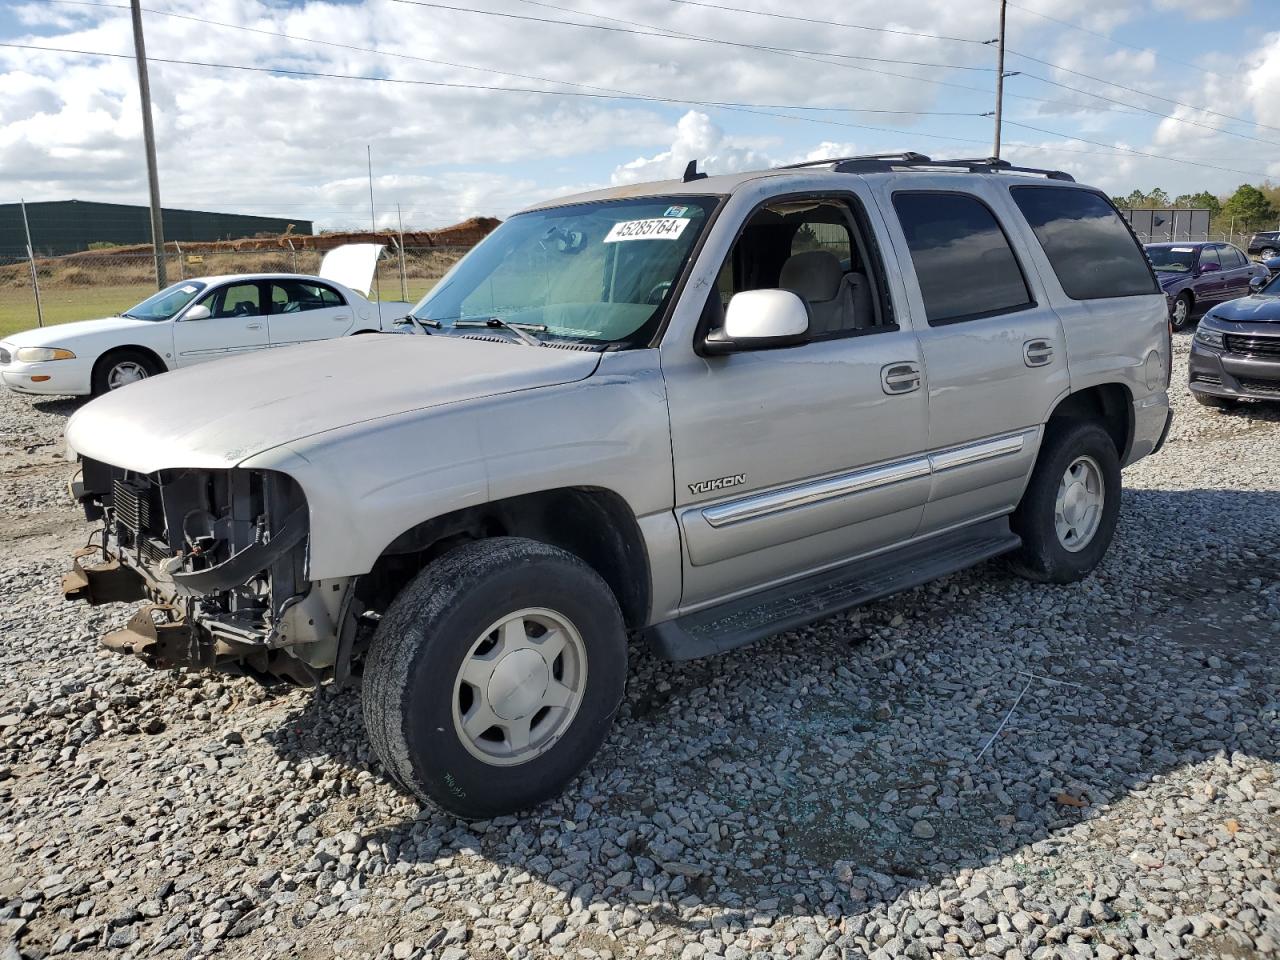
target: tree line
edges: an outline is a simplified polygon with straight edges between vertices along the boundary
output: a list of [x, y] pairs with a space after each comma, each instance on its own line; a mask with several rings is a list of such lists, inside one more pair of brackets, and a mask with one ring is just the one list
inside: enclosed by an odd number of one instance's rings
[[1211, 213], [1210, 233], [1247, 233], [1257, 230], [1278, 229], [1280, 217], [1280, 186], [1265, 184], [1261, 187], [1243, 183], [1230, 196], [1222, 197], [1207, 191], [1182, 194], [1172, 198], [1163, 188], [1157, 187], [1149, 191], [1135, 190], [1126, 196], [1115, 196], [1111, 198], [1119, 208], [1148, 209], [1162, 209], [1181, 208], [1208, 209]]

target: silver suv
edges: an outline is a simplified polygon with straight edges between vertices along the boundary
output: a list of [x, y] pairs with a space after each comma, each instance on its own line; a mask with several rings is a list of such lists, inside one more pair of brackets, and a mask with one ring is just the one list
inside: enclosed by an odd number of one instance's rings
[[103, 396], [72, 417], [66, 438], [83, 465], [72, 490], [103, 531], [65, 578], [66, 595], [91, 602], [148, 601], [105, 645], [160, 667], [209, 667], [312, 684], [361, 675], [368, 736], [387, 770], [406, 789], [463, 817], [486, 817], [531, 806], [560, 792], [600, 748], [623, 695], [630, 633], [676, 661], [713, 654], [1000, 556], [1033, 580], [1065, 584], [1085, 576], [1100, 562], [1116, 528], [1122, 467], [1158, 450], [1168, 429], [1169, 335], [1166, 304], [1138, 241], [1104, 195], [1060, 173], [906, 155], [849, 158], [732, 175], [620, 187], [542, 204], [512, 217], [459, 263], [391, 334], [313, 343], [184, 370]]

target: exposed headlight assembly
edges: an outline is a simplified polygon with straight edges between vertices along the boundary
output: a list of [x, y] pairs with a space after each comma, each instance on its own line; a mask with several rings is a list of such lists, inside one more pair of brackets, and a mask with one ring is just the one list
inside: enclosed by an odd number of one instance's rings
[[1195, 334], [1195, 339], [1202, 344], [1219, 349], [1224, 348], [1223, 332], [1218, 330], [1206, 327], [1203, 321], [1198, 327]]
[[16, 359], [20, 362], [38, 362], [67, 359], [75, 359], [75, 355], [72, 351], [61, 348], [37, 347], [21, 347], [16, 352]]

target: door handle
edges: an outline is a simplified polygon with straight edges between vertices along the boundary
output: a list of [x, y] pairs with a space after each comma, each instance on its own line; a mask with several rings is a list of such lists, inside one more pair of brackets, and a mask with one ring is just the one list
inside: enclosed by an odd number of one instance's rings
[[349, 322], [351, 319], [351, 315], [339, 315], [332, 318], [334, 321], [341, 322]]
[[257, 330], [262, 328], [261, 322], [255, 322], [247, 324], [246, 329], [251, 330]]
[[1023, 348], [1024, 362], [1027, 367], [1037, 367], [1044, 366], [1052, 362], [1054, 354], [1054, 347], [1050, 341], [1042, 339], [1025, 341]]
[[881, 379], [883, 392], [890, 395], [905, 394], [919, 389], [921, 381], [920, 371], [918, 365], [911, 362], [899, 362], [883, 366], [881, 370]]

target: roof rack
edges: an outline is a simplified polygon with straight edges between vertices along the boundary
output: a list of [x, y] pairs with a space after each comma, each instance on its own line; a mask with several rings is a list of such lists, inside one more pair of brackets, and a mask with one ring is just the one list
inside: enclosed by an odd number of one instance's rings
[[1023, 173], [1043, 176], [1049, 179], [1075, 182], [1075, 178], [1065, 171], [1016, 166], [1004, 160], [995, 158], [973, 159], [950, 159], [934, 160], [927, 156], [912, 152], [894, 153], [833, 158], [790, 165], [785, 169], [830, 165], [833, 172], [858, 173], [889, 172], [905, 168], [915, 169], [922, 168], [941, 170], [962, 170], [973, 173]]

